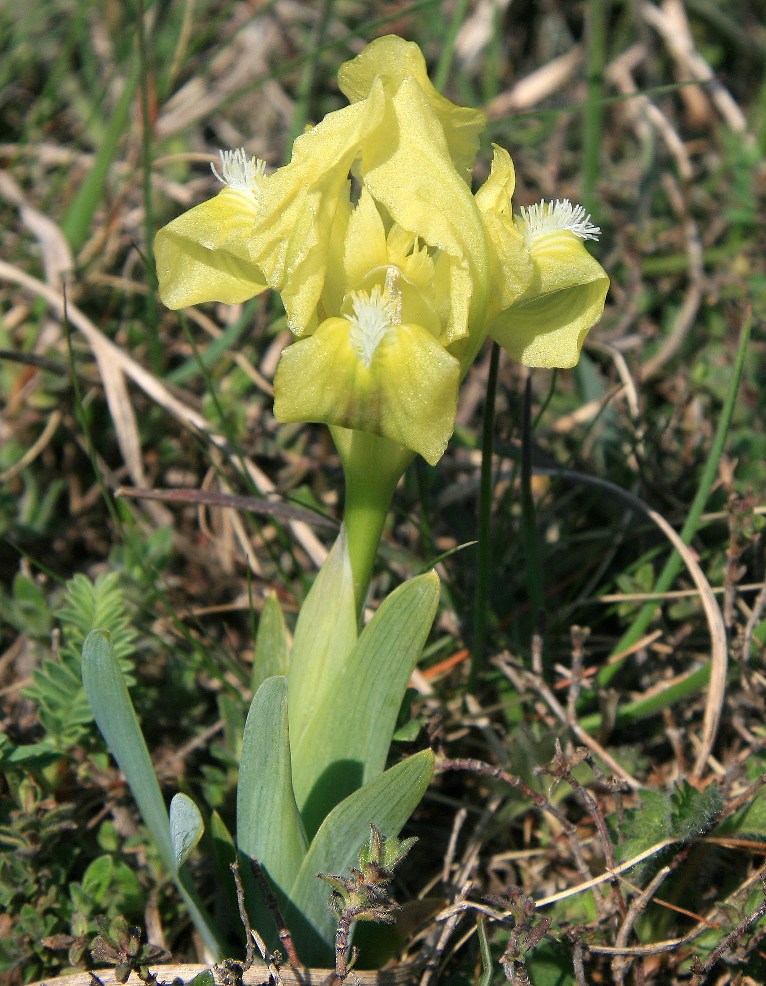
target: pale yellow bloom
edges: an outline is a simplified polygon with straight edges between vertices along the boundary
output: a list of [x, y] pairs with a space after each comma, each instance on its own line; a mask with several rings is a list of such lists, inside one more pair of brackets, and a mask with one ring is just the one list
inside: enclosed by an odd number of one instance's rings
[[339, 70], [339, 85], [351, 104], [330, 114], [296, 140], [290, 163], [270, 174], [242, 151], [222, 155], [221, 193], [172, 222], [157, 234], [156, 253], [162, 299], [172, 308], [209, 300], [240, 302], [270, 287], [280, 292], [295, 342], [283, 352], [275, 381], [275, 414], [282, 421], [321, 421], [337, 428], [372, 432], [434, 463], [442, 455], [453, 429], [458, 385], [488, 334], [529, 366], [571, 366], [576, 362], [584, 336], [600, 315], [609, 280], [583, 247], [583, 238], [595, 235], [587, 219], [568, 203], [544, 204], [513, 216], [514, 169], [508, 152], [496, 146], [490, 176], [474, 197], [469, 184], [485, 116], [478, 110], [456, 106], [437, 92], [428, 78], [422, 52], [413, 44], [389, 35], [372, 43]]

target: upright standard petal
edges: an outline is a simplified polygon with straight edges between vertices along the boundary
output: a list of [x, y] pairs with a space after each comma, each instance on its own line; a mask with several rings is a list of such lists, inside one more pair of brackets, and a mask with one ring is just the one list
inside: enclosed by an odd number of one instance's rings
[[493, 158], [490, 174], [483, 186], [476, 193], [476, 203], [481, 213], [491, 246], [493, 288], [490, 303], [495, 312], [509, 307], [527, 288], [532, 278], [532, 264], [523, 234], [515, 225], [512, 206], [512, 198], [515, 188], [515, 173], [511, 157], [504, 148], [493, 144]]
[[[331, 264], [328, 268], [322, 299], [325, 311], [333, 315], [349, 315], [352, 307], [351, 299], [355, 292], [384, 288], [387, 278], [396, 273], [397, 291], [401, 294], [402, 312], [401, 322], [418, 324], [426, 328], [437, 338], [441, 338], [443, 325], [447, 324], [446, 314], [442, 321], [436, 309], [438, 301], [434, 279], [434, 263], [419, 237], [393, 224], [387, 232], [384, 221], [373, 198], [363, 185], [356, 203], [346, 214], [344, 206], [337, 214], [331, 242]], [[343, 235], [342, 250], [339, 240]]]
[[369, 272], [386, 265], [388, 261], [387, 237], [383, 221], [373, 200], [367, 189], [363, 186], [357, 202], [350, 215], [345, 240], [342, 266], [347, 285], [353, 289], [360, 289]]
[[356, 102], [367, 97], [376, 78], [381, 79], [386, 90], [395, 93], [404, 79], [410, 77], [415, 81], [426, 97], [442, 128], [450, 156], [458, 173], [468, 184], [478, 149], [480, 135], [486, 124], [486, 117], [481, 111], [456, 105], [442, 95], [433, 85], [428, 76], [425, 60], [419, 47], [396, 36], [390, 35], [375, 40], [365, 47], [359, 55], [342, 65], [338, 73], [339, 86], [350, 102]]
[[254, 252], [270, 286], [280, 291], [287, 314], [290, 329], [299, 337], [314, 329], [318, 321], [318, 306], [327, 273], [327, 263], [335, 217], [348, 195], [348, 178], [352, 165], [366, 143], [374, 139], [383, 122], [385, 99], [381, 83], [373, 83], [367, 100], [328, 114], [319, 124], [296, 139], [291, 162], [270, 176], [268, 189], [254, 234]]
[[488, 254], [483, 224], [472, 194], [455, 169], [449, 154], [441, 125], [422, 89], [412, 77], [403, 80], [396, 93], [386, 104], [386, 120], [375, 139], [365, 142], [358, 176], [376, 201], [384, 207], [395, 223], [419, 237], [429, 248], [441, 250], [448, 256], [449, 268], [446, 284], [447, 323], [441, 341], [447, 344], [468, 334], [469, 320], [483, 321], [488, 289]]

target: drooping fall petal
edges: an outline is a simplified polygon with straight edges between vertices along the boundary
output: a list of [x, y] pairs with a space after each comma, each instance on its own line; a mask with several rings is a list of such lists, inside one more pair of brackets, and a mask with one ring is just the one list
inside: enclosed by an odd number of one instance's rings
[[[311, 336], [297, 341], [283, 350], [275, 380], [275, 416], [282, 421], [312, 421], [379, 434], [421, 455], [432, 465], [442, 456], [453, 430], [460, 370], [457, 362], [422, 325], [394, 323], [381, 308], [381, 294], [357, 302], [354, 319], [334, 317], [324, 322]], [[374, 310], [376, 306], [383, 315], [379, 319]]]
[[[296, 139], [290, 164], [265, 177], [260, 170], [258, 184], [249, 189], [244, 178], [237, 176], [217, 196], [179, 217], [157, 233], [155, 243], [161, 298], [173, 309], [205, 301], [241, 302], [270, 287], [280, 290], [291, 330], [298, 336], [312, 330], [318, 322], [317, 309], [326, 274], [331, 232], [340, 201], [348, 196], [348, 176], [352, 165], [383, 120], [385, 96], [380, 81], [373, 82], [367, 100], [328, 114], [319, 124]], [[231, 160], [245, 167], [249, 162], [236, 151]]]
[[232, 304], [243, 302], [261, 293], [267, 286], [265, 277], [252, 256], [252, 238], [259, 207], [257, 197], [226, 187], [214, 197], [185, 213], [159, 231], [155, 240], [155, 256], [161, 299], [168, 308], [177, 309], [204, 302], [217, 301]]
[[534, 271], [530, 286], [511, 306], [491, 323], [489, 333], [513, 358], [527, 366], [546, 368], [571, 368], [578, 362], [583, 342], [589, 330], [601, 317], [610, 281], [602, 267], [587, 251], [578, 235], [564, 228], [540, 235], [529, 246]]

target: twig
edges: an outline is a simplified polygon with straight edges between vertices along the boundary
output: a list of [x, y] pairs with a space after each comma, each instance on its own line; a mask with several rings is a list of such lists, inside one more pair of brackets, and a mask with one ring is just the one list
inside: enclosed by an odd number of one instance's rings
[[766, 582], [765, 580], [753, 605], [745, 626], [741, 646], [741, 660], [743, 665], [749, 664], [753, 636], [756, 628], [761, 622], [766, 605]]
[[747, 569], [741, 563], [742, 555], [750, 543], [744, 526], [748, 516], [753, 517], [748, 499], [739, 497], [736, 493], [731, 493], [727, 503], [727, 517], [729, 529], [729, 540], [726, 551], [726, 564], [724, 574], [724, 596], [722, 610], [727, 633], [731, 633], [735, 620], [737, 598], [741, 579]]
[[552, 59], [543, 66], [537, 69], [518, 81], [512, 88], [501, 93], [489, 102], [486, 107], [487, 116], [491, 120], [502, 119], [508, 115], [526, 110], [534, 106], [561, 87], [568, 84], [583, 60], [583, 51], [582, 46], [576, 45], [562, 55]]
[[519, 790], [539, 809], [547, 812], [555, 818], [566, 832], [570, 835], [576, 833], [576, 828], [557, 807], [549, 799], [535, 791], [520, 778], [503, 769], [474, 758], [450, 758], [442, 757], [437, 759], [435, 771], [441, 773], [452, 771], [465, 771], [499, 780]]
[[267, 968], [270, 977], [269, 982], [269, 986], [283, 986], [283, 981], [278, 966], [274, 960], [274, 956], [270, 954], [263, 939], [254, 928], [250, 933]]
[[16, 476], [32, 463], [45, 449], [52, 439], [62, 420], [63, 414], [58, 410], [54, 410], [48, 419], [40, 435], [16, 462], [6, 470], [0, 473], [0, 484], [4, 484]]
[[646, 145], [652, 141], [652, 127], [658, 133], [675, 161], [680, 175], [686, 181], [691, 181], [693, 177], [693, 168], [685, 143], [666, 115], [644, 94], [640, 91], [633, 74], [647, 58], [648, 50], [645, 44], [639, 43], [632, 46], [610, 63], [605, 72], [605, 77], [621, 94], [632, 97], [620, 104], [621, 112], [629, 118], [636, 132], [640, 142]]
[[246, 952], [244, 969], [249, 969], [253, 964], [255, 957], [253, 930], [250, 923], [245, 903], [245, 895], [244, 888], [242, 883], [238, 860], [236, 858], [230, 865], [230, 869], [233, 875], [235, 886], [238, 909], [241, 922], [245, 931], [246, 939]]
[[[589, 749], [606, 764], [611, 771], [620, 778], [634, 790], [639, 790], [643, 785], [637, 780], [605, 750], [601, 744], [581, 727], [577, 721], [570, 721], [567, 712], [541, 677], [519, 666], [513, 668], [531, 688], [538, 693], [551, 710], [564, 725], [568, 726], [580, 742]], [[508, 668], [511, 663], [510, 658], [496, 657], [492, 662], [500, 671], [508, 676]]]
[[465, 904], [467, 896], [472, 886], [470, 880], [462, 886], [458, 893], [455, 904], [446, 918], [442, 932], [431, 950], [425, 965], [419, 986], [430, 986], [438, 970], [440, 958], [461, 916], [466, 908], [457, 909], [459, 905]]
[[[636, 921], [651, 900], [655, 892], [670, 873], [672, 867], [666, 866], [658, 871], [645, 889], [631, 903], [616, 936], [615, 944], [618, 948], [626, 946], [629, 935]], [[629, 964], [624, 956], [615, 956], [612, 964], [612, 968], [617, 986], [622, 986]]]
[[[565, 758], [558, 737], [555, 741], [555, 757], [551, 764], [546, 767], [538, 768], [538, 773], [547, 773], [557, 779], [566, 781], [584, 805], [595, 825], [600, 837], [604, 853], [605, 861], [608, 868], [613, 869], [616, 862], [612, 845], [607, 829], [603, 813], [598, 803], [591, 793], [573, 775], [571, 767], [587, 757], [587, 751], [580, 751], [575, 753], [575, 762], [571, 763]], [[626, 915], [626, 906], [616, 880], [612, 885], [613, 893], [618, 909], [622, 915]]]
[[536, 912], [534, 901], [523, 893], [519, 887], [512, 887], [501, 897], [486, 898], [506, 909], [510, 918], [503, 921], [510, 929], [507, 947], [500, 959], [500, 964], [509, 982], [514, 986], [531, 986], [526, 967], [527, 953], [534, 949], [546, 935], [552, 922], [552, 917], [547, 915], [535, 920]]
[[122, 486], [115, 490], [115, 498], [127, 497], [188, 504], [202, 504], [224, 508], [231, 508], [274, 517], [287, 521], [296, 521], [316, 527], [337, 531], [339, 526], [336, 521], [317, 513], [284, 502], [207, 490], [175, 488], [165, 489], [153, 489]]
[[[325, 980], [322, 986], [332, 986], [336, 983], [343, 983], [349, 975], [350, 965], [348, 961], [349, 941], [350, 928], [356, 916], [353, 911], [346, 911], [339, 916], [336, 932], [335, 951], [335, 968]], [[352, 964], [356, 956], [352, 953]]]
[[644, 2], [638, 8], [641, 16], [663, 39], [670, 53], [675, 59], [681, 69], [703, 84], [717, 110], [728, 126], [735, 132], [744, 136], [747, 132], [747, 121], [742, 111], [711, 67], [697, 50], [690, 32], [682, 20], [677, 16], [671, 16], [679, 6], [675, 3], [664, 10], [652, 3]]
[[[696, 961], [696, 956], [692, 963], [692, 986], [700, 986], [707, 974], [723, 955], [729, 947], [740, 939], [751, 925], [756, 923], [766, 912], [766, 898], [711, 952], [706, 960], [701, 964]], [[766, 883], [764, 883], [764, 892], [766, 892]]]
[[442, 870], [442, 880], [446, 885], [449, 881], [449, 877], [456, 850], [458, 836], [467, 817], [468, 813], [466, 808], [462, 806], [456, 814], [454, 819], [449, 841], [445, 854]]
[[536, 901], [537, 908], [547, 906], [594, 887], [613, 879], [615, 875], [621, 874], [646, 859], [650, 858], [669, 846], [677, 844], [680, 840], [670, 838], [663, 840], [636, 856], [616, 866], [610, 870], [573, 887], [558, 892]]
[[576, 709], [583, 681], [583, 672], [585, 653], [584, 642], [588, 631], [579, 626], [573, 625], [570, 630], [571, 638], [571, 666], [567, 699], [567, 718], [571, 724], [577, 721]]
[[293, 969], [298, 968], [302, 965], [298, 956], [292, 936], [283, 919], [279, 905], [264, 874], [259, 862], [251, 857], [250, 863], [253, 874], [265, 904], [272, 916], [278, 929], [278, 936], [286, 952], [289, 964]]
[[573, 952], [572, 956], [573, 962], [573, 969], [577, 986], [587, 986], [587, 982], [585, 976], [583, 954], [584, 950], [582, 940], [579, 936], [571, 936], [573, 947]]

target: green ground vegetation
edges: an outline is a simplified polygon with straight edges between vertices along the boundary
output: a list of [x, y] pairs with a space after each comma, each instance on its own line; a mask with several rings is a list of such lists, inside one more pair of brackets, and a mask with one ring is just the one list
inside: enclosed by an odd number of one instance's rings
[[[216, 190], [208, 165], [220, 148], [243, 146], [273, 167], [285, 161], [293, 135], [340, 104], [336, 67], [377, 35], [392, 32], [421, 44], [436, 82], [455, 101], [487, 110], [490, 139], [508, 148], [517, 166], [517, 204], [564, 197], [584, 202], [603, 232], [593, 251], [613, 279], [607, 309], [574, 372], [529, 372], [486, 349], [464, 383], [457, 433], [438, 468], [415, 462], [397, 492], [374, 583], [373, 605], [404, 578], [438, 563], [443, 587], [440, 613], [402, 716], [392, 761], [431, 743], [442, 767], [405, 835], [419, 837], [397, 874], [402, 953], [437, 940], [445, 926], [434, 921], [471, 884], [465, 909], [439, 956], [432, 982], [639, 983], [765, 982], [762, 863], [766, 834], [764, 707], [766, 446], [765, 248], [766, 28], [756, 0], [671, 4], [592, 0], [577, 3], [317, 0], [190, 0], [182, 3], [44, 0], [0, 7], [0, 702], [0, 980], [14, 986], [94, 963], [134, 927], [178, 960], [202, 960], [189, 920], [92, 721], [80, 680], [80, 648], [92, 627], [109, 627], [163, 788], [187, 793], [204, 807], [208, 831], [190, 863], [207, 902], [231, 933], [231, 955], [245, 954], [233, 884], [219, 878], [235, 807], [236, 768], [253, 680], [255, 635], [268, 639], [278, 599], [289, 629], [337, 525], [341, 467], [325, 430], [311, 426], [276, 427], [269, 384], [286, 334], [283, 312], [270, 294], [244, 305], [169, 312], [158, 301], [151, 246], [155, 229]], [[172, 502], [116, 493], [125, 486], [193, 491]], [[250, 498], [236, 509], [200, 502], [194, 491]], [[583, 891], [576, 887], [637, 856], [618, 878]], [[683, 535], [676, 555], [657, 516]], [[713, 591], [705, 603], [694, 567]]]

